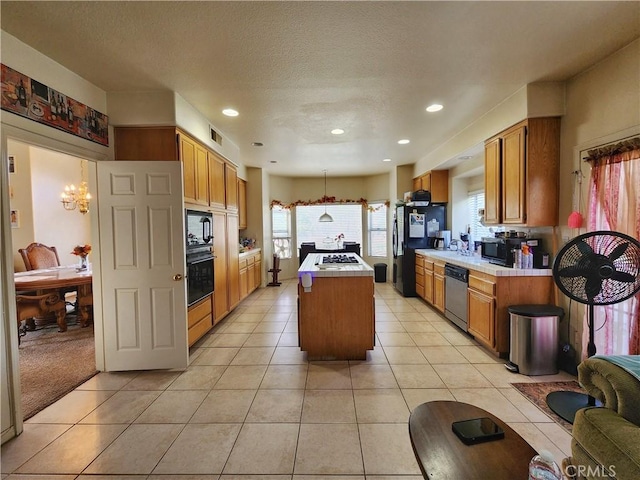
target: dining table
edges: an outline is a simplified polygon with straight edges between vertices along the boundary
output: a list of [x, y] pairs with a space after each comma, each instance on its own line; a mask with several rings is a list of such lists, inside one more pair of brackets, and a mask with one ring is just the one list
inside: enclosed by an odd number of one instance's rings
[[[78, 270], [77, 266], [62, 266], [14, 273], [15, 290], [17, 295], [41, 295], [46, 293], [58, 291], [62, 288], [72, 288], [77, 289], [76, 305], [80, 325], [85, 328], [89, 322], [89, 310], [93, 304], [92, 287], [92, 272], [90, 268], [85, 270]], [[66, 331], [67, 325], [63, 315], [58, 324], [60, 331]], [[50, 312], [42, 311], [42, 315]]]

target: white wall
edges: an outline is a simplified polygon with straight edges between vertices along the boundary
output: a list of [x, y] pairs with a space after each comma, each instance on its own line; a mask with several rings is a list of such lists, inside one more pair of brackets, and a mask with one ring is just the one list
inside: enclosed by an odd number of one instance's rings
[[[586, 176], [583, 186], [583, 197], [586, 201], [590, 169], [577, 156], [582, 146], [588, 145], [592, 148], [604, 142], [609, 142], [626, 135], [630, 129], [638, 131], [640, 127], [640, 90], [638, 80], [640, 76], [640, 38], [604, 60], [589, 70], [571, 79], [566, 85], [566, 115], [562, 118], [561, 135], [560, 195], [560, 219], [562, 236], [567, 237], [577, 234], [566, 226], [567, 219], [572, 207], [573, 176], [570, 172], [579, 167]], [[584, 307], [573, 302], [569, 340], [578, 351], [582, 350], [578, 339], [582, 334]], [[560, 294], [561, 304], [568, 314], [568, 299]], [[562, 336], [566, 335], [566, 315], [560, 330]]]

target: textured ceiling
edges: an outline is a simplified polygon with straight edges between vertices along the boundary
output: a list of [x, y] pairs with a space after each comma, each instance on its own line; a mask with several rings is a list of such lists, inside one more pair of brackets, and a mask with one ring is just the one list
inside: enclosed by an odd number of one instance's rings
[[[243, 164], [263, 167], [276, 174], [319, 176], [325, 168], [330, 176], [384, 172], [391, 165], [413, 163], [450, 138], [528, 82], [567, 80], [640, 36], [640, 2], [171, 2], [1, 2], [1, 28], [106, 91], [174, 90], [206, 116], [214, 126], [240, 147]], [[435, 102], [445, 104], [443, 112], [427, 114], [424, 107]], [[237, 118], [224, 117], [220, 110], [230, 106], [241, 112]], [[330, 135], [330, 130], [339, 126], [347, 132], [341, 136]], [[412, 143], [402, 146], [395, 142], [408, 137]], [[251, 147], [252, 142], [264, 142], [264, 148]]]

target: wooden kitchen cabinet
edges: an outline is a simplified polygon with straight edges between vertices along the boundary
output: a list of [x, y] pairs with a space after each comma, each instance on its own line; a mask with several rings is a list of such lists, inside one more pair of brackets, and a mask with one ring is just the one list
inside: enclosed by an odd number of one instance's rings
[[203, 336], [213, 327], [212, 308], [212, 296], [208, 296], [188, 309], [188, 343], [189, 347]]
[[218, 322], [230, 312], [228, 296], [227, 255], [227, 227], [226, 214], [222, 212], [213, 211], [213, 222], [214, 266], [214, 323]]
[[180, 159], [183, 164], [184, 198], [186, 203], [208, 206], [209, 202], [208, 191], [208, 174], [207, 151], [191, 138], [181, 133], [178, 136], [178, 140]]
[[255, 259], [254, 282], [254, 289], [260, 288], [262, 284], [262, 271], [261, 252], [257, 252]]
[[415, 289], [418, 296], [424, 299], [425, 297], [425, 276], [424, 265], [425, 257], [419, 254], [415, 254], [415, 280], [416, 284]]
[[239, 230], [238, 225], [238, 218], [237, 214], [227, 213], [227, 243], [228, 295], [229, 307], [231, 311], [240, 303], [240, 293], [239, 289], [240, 285], [239, 272], [239, 253], [238, 234]]
[[220, 157], [212, 152], [208, 152], [209, 184], [210, 195], [209, 202], [210, 206], [220, 208], [225, 208], [225, 161]]
[[552, 226], [558, 224], [560, 131], [560, 119], [556, 117], [527, 119], [498, 134], [485, 142], [485, 223], [496, 224], [538, 226]]
[[495, 337], [495, 316], [494, 297], [482, 293], [469, 288], [468, 291], [468, 332], [487, 346], [493, 349], [495, 345], [494, 341]]
[[444, 313], [445, 309], [445, 286], [444, 263], [434, 262], [433, 281], [433, 306], [441, 312]]
[[421, 189], [431, 191], [431, 202], [444, 203], [448, 202], [449, 193], [448, 188], [449, 173], [448, 170], [433, 170], [423, 174], [419, 177], [413, 179], [413, 185], [414, 191]]
[[247, 259], [246, 257], [239, 259], [239, 291], [240, 301], [247, 297], [249, 292], [249, 281]]
[[246, 189], [247, 185], [246, 181], [242, 179], [238, 179], [238, 184], [237, 193], [238, 199], [237, 203], [238, 205], [239, 225], [239, 229], [242, 230], [247, 228], [247, 191]]
[[424, 298], [428, 303], [433, 304], [434, 298], [434, 274], [433, 270], [434, 264], [431, 260], [425, 258], [424, 265]]
[[237, 210], [238, 206], [238, 184], [237, 171], [236, 167], [228, 163], [225, 163], [225, 182], [226, 204], [226, 208], [232, 210]]

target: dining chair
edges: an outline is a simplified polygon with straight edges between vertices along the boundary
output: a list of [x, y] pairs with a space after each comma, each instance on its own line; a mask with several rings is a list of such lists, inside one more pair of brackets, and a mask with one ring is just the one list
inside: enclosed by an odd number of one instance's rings
[[40, 243], [34, 242], [27, 246], [26, 248], [18, 250], [22, 257], [26, 270], [35, 270], [60, 266], [60, 263], [56, 247], [52, 246], [50, 247]]
[[[60, 266], [59, 257], [55, 246], [48, 246], [37, 242], [33, 242], [23, 249], [18, 250], [22, 257], [26, 270], [35, 270], [56, 267]], [[67, 287], [59, 290], [62, 297], [66, 304], [77, 310], [77, 306], [75, 298], [71, 301], [66, 301], [66, 294], [72, 294], [77, 298], [77, 287]]]

